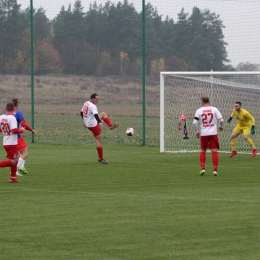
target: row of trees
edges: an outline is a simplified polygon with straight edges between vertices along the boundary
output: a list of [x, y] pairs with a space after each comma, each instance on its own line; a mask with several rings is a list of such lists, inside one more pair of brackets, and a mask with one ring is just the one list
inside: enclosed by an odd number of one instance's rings
[[[67, 10], [63, 7], [53, 20], [48, 19], [43, 9], [34, 10], [34, 35], [35, 57], [35, 70], [36, 74], [61, 73], [84, 75], [140, 75], [142, 71], [142, 12], [138, 13], [133, 5], [126, 1], [115, 4], [108, 1], [103, 5], [91, 4], [88, 11], [84, 13], [80, 0], [76, 0], [73, 9], [70, 5]], [[227, 44], [224, 40], [223, 30], [224, 26], [219, 16], [209, 10], [201, 10], [194, 6], [191, 14], [186, 13], [183, 8], [179, 13], [177, 22], [167, 16], [164, 21], [156, 9], [149, 3], [145, 7], [146, 13], [146, 62], [147, 74], [156, 75], [162, 70], [208, 71], [233, 70], [234, 68], [229, 65], [226, 48]], [[0, 73], [30, 73], [30, 9], [21, 10], [16, 0], [0, 0]]]

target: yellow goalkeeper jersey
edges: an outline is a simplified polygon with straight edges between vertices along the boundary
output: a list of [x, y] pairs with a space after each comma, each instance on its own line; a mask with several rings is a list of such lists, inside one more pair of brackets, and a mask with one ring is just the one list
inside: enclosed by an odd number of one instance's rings
[[239, 112], [234, 109], [231, 115], [232, 118], [236, 118], [239, 126], [244, 127], [252, 127], [250, 126], [255, 125], [255, 121], [253, 116], [246, 110], [241, 108]]

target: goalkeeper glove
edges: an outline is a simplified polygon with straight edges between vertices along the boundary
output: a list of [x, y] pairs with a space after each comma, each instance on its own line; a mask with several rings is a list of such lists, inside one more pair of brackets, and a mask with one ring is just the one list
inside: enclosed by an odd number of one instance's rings
[[232, 117], [230, 117], [227, 121], [227, 122], [229, 125], [232, 119]]
[[254, 126], [252, 126], [250, 132], [251, 135], [254, 135], [255, 134], [255, 130]]

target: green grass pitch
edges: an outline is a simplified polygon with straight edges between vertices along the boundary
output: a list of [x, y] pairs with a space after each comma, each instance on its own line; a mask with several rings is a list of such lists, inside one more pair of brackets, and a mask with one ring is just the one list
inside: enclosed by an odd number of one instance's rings
[[[173, 260], [196, 259], [203, 260], [260, 259], [260, 186], [260, 157], [239, 154], [232, 159], [228, 158], [228, 154], [220, 154], [219, 176], [213, 177], [211, 155], [207, 154], [206, 176], [200, 176], [199, 155], [194, 153], [180, 154], [159, 154], [159, 147], [125, 146], [104, 146], [104, 156], [109, 164], [104, 165], [97, 162], [97, 153], [94, 145], [72, 146], [36, 144], [29, 144], [29, 157], [25, 165], [29, 172], [28, 176], [19, 177], [21, 184], [9, 184], [9, 168], [0, 168], [0, 178], [1, 208], [0, 219], [0, 260], [7, 260], [79, 260], [149, 260]], [[5, 150], [1, 149], [1, 160], [5, 159]]]

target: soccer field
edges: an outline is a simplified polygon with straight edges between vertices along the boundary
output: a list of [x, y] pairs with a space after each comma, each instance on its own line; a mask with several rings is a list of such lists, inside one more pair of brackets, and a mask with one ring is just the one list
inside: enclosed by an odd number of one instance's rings
[[[25, 166], [30, 174], [19, 178], [22, 184], [9, 184], [9, 168], [0, 168], [1, 215], [0, 228], [0, 260], [48, 260], [73, 260], [77, 259], [104, 260], [191, 259], [207, 260], [224, 259], [239, 259], [243, 260], [260, 259], [260, 220], [260, 157], [240, 154], [230, 159], [227, 154], [220, 154], [218, 177], [213, 177], [211, 155], [207, 154], [206, 176], [200, 176], [199, 154], [192, 153], [180, 154], [159, 154], [159, 147], [125, 146], [104, 146], [104, 157], [110, 164], [104, 165], [97, 162], [97, 153], [94, 145], [72, 146], [36, 144], [29, 144], [29, 156]], [[0, 152], [1, 160], [6, 157], [3, 147]]]

